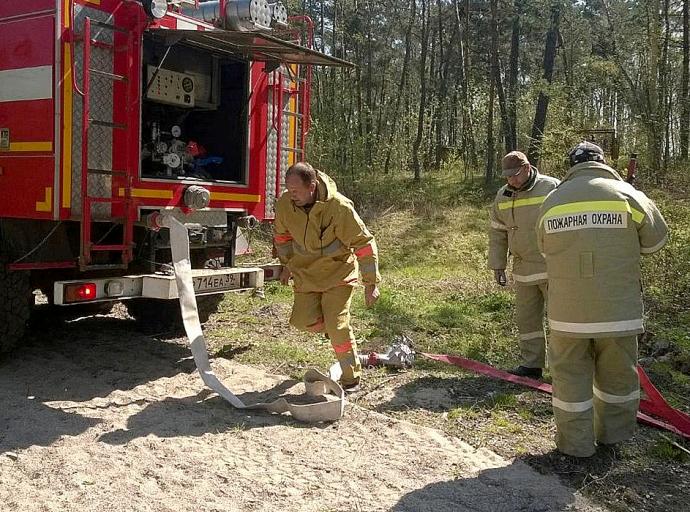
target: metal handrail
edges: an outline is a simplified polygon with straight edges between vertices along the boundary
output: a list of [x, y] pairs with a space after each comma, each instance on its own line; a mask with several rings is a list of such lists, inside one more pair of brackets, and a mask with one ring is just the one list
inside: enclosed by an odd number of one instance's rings
[[82, 97], [82, 106], [81, 171], [82, 212], [81, 225], [82, 246], [81, 257], [81, 265], [88, 265], [90, 262], [91, 230], [91, 203], [88, 193], [88, 135], [90, 120], [89, 91], [90, 91], [90, 75], [88, 71], [90, 66], [91, 48], [90, 44], [91, 40], [91, 21], [89, 17], [85, 17], [84, 21], [83, 36], [83, 72], [82, 83], [83, 91], [80, 93]]
[[75, 41], [76, 41], [74, 4], [74, 0], [70, 0], [69, 4], [70, 14], [70, 61], [71, 59], [70, 65], [71, 79], [73, 88], [80, 96], [84, 97], [84, 93], [77, 84], [76, 79], [75, 66], [74, 49]]

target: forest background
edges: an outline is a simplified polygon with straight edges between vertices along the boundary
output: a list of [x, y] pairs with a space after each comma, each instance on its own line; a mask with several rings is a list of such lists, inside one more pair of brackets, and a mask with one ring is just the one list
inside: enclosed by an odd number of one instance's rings
[[590, 1], [536, 0], [306, 0], [291, 5], [291, 12], [302, 11], [315, 21], [315, 47], [356, 64], [354, 69], [321, 69], [316, 71], [311, 158], [326, 168], [356, 176], [406, 171], [417, 179], [448, 161], [455, 161], [465, 176], [482, 172], [490, 182], [503, 152], [522, 148], [541, 169], [561, 168], [568, 148], [584, 137], [600, 142], [609, 152], [626, 158], [632, 152], [639, 153], [641, 166], [661, 184], [675, 168], [687, 162], [690, 119], [688, 76], [690, 66], [689, 11], [688, 0], [594, 0]]

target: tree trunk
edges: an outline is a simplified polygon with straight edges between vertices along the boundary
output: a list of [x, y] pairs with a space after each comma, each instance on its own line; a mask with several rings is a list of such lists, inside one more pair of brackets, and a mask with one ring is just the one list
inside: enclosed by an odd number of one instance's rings
[[[356, 86], [357, 118], [358, 127], [357, 132], [362, 139], [364, 136], [364, 105], [362, 85], [363, 80], [362, 73], [362, 69], [360, 65], [358, 65], [355, 70], [356, 76]], [[359, 64], [361, 63], [361, 55], [359, 45], [357, 42], [355, 45], [355, 62]]]
[[324, 20], [325, 16], [324, 7], [324, 0], [320, 0], [320, 28], [319, 26], [320, 38], [321, 47], [320, 49], [322, 53], [325, 52], [325, 48], [324, 25]]
[[[543, 66], [544, 71], [543, 78], [547, 84], [551, 84], [553, 76], [554, 65], [557, 51], [558, 35], [560, 19], [561, 3], [557, 0], [553, 2], [551, 9], [551, 24], [546, 39]], [[532, 135], [529, 147], [528, 158], [533, 165], [538, 165], [541, 151], [541, 143], [546, 123], [549, 98], [548, 94], [542, 90], [539, 95], [532, 130]]]
[[683, 14], [683, 35], [682, 50], [683, 54], [682, 63], [681, 88], [679, 101], [681, 107], [680, 130], [680, 157], [684, 160], [688, 160], [688, 151], [690, 131], [690, 101], [689, 97], [690, 51], [690, 0], [683, 0], [682, 8]]
[[414, 175], [414, 180], [419, 181], [421, 177], [421, 167], [419, 157], [419, 151], [422, 143], [425, 117], [427, 88], [426, 79], [426, 65], [429, 30], [428, 17], [429, 19], [426, 0], [421, 0], [422, 10], [421, 54], [420, 55], [420, 93], [417, 123], [417, 132], [412, 151], [412, 168]]
[[647, 168], [650, 172], [654, 172], [657, 182], [660, 176], [658, 171], [662, 158], [662, 147], [663, 129], [660, 123], [660, 110], [658, 77], [660, 72], [661, 33], [660, 0], [650, 0], [648, 7], [648, 45], [649, 50], [646, 74], [646, 102], [647, 118], [645, 124], [647, 143]]
[[515, 0], [514, 5], [515, 10], [512, 22], [510, 61], [509, 67], [508, 84], [508, 105], [507, 120], [508, 124], [507, 129], [506, 148], [507, 152], [517, 149], [517, 114], [518, 92], [517, 88], [519, 65], [520, 20], [522, 8], [522, 0]]
[[664, 0], [663, 4], [664, 22], [664, 37], [660, 70], [660, 83], [659, 98], [661, 121], [663, 124], [663, 151], [662, 174], [666, 175], [670, 158], [670, 126], [671, 122], [670, 95], [669, 85], [670, 79], [669, 48], [671, 33], [670, 17], [669, 16], [670, 0]]
[[[407, 78], [410, 58], [411, 57], [412, 31], [416, 15], [416, 0], [410, 0], [410, 11], [409, 18], [405, 34], [405, 52], [401, 74], [399, 83], [392, 118], [385, 124], [394, 123], [399, 123], [399, 116], [401, 101], [403, 96]], [[384, 172], [386, 175], [389, 171], [392, 152], [393, 138], [397, 131], [390, 127], [386, 127], [389, 131], [388, 141], [386, 145], [386, 155], [384, 167]]]
[[371, 9], [370, 2], [365, 3], [366, 8], [365, 13], [367, 21], [366, 28], [367, 72], [365, 99], [366, 102], [364, 115], [365, 117], [365, 137], [364, 141], [366, 149], [366, 159], [369, 164], [373, 161], [373, 142], [372, 138], [373, 122], [372, 114], [373, 108], [373, 87], [372, 83], [373, 75], [373, 63], [374, 57], [372, 47], [372, 42]]
[[469, 0], [464, 0], [464, 20], [460, 17], [459, 0], [454, 0], [455, 14], [457, 29], [461, 33], [459, 47], [460, 55], [458, 61], [458, 80], [460, 84], [461, 100], [462, 132], [461, 137], [463, 141], [464, 155], [465, 162], [469, 161], [473, 172], [479, 169], [479, 165], [474, 134], [473, 109], [472, 110], [473, 100], [470, 96], [470, 89], [469, 74], [470, 68], [469, 45], [470, 36], [469, 25]]
[[[333, 7], [332, 30], [332, 49], [333, 55], [344, 57], [340, 54], [343, 53], [339, 50], [338, 41], [338, 32], [339, 26], [338, 9], [339, 7], [338, 0], [333, 0]], [[337, 86], [336, 77], [336, 69], [332, 67], [328, 69], [328, 70], [332, 85], [330, 93], [332, 98], [336, 97]]]
[[443, 133], [448, 117], [447, 94], [448, 96], [448, 79], [452, 50], [456, 44], [456, 38], [458, 33], [457, 26], [454, 26], [449, 45], [450, 50], [447, 54], [444, 50], [443, 37], [445, 32], [442, 13], [442, 4], [441, 0], [437, 0], [438, 18], [439, 56], [439, 88], [437, 100], [438, 102], [438, 112], [435, 120], [436, 126], [435, 168], [440, 168], [442, 157], [443, 143], [448, 137], [443, 138]]
[[490, 73], [489, 100], [487, 118], [487, 149], [485, 175], [485, 184], [488, 185], [492, 182], [494, 174], [495, 162], [494, 120], [495, 83], [492, 77], [493, 73]]
[[[426, 78], [427, 88], [427, 98], [426, 102], [429, 106], [429, 110], [430, 128], [429, 133], [425, 133], [430, 144], [424, 144], [422, 166], [425, 170], [431, 168], [431, 161], [433, 146], [431, 143], [435, 137], [435, 129], [438, 124], [434, 121], [438, 118], [440, 110], [437, 102], [438, 96], [437, 89], [438, 79], [436, 76], [436, 29], [431, 29], [431, 14], [432, 6], [430, 0], [428, 8], [429, 12], [428, 30], [429, 34], [427, 41], [430, 41], [428, 75]], [[425, 128], [424, 132], [428, 132]]]
[[[569, 104], [574, 104], [575, 100], [574, 81], [574, 71], [572, 65], [574, 61], [573, 54], [575, 45], [571, 43], [570, 45], [561, 39], [562, 48], [561, 52], [563, 71], [565, 81], [567, 97]], [[573, 116], [574, 112], [570, 109], [566, 109], [565, 116], [566, 123], [569, 125], [573, 125]]]
[[503, 136], [507, 153], [512, 149], [513, 144], [511, 140], [510, 124], [508, 118], [506, 99], [503, 87], [498, 50], [499, 43], [498, 24], [498, 0], [491, 0], [491, 19], [490, 23], [491, 39], [491, 68], [498, 98]]

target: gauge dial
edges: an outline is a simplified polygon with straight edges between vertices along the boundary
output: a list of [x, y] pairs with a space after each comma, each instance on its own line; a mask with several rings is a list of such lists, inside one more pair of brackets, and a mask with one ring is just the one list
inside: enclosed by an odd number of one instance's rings
[[182, 80], [182, 85], [183, 91], [187, 93], [191, 93], [193, 91], [194, 87], [194, 81], [189, 77], [184, 77]]

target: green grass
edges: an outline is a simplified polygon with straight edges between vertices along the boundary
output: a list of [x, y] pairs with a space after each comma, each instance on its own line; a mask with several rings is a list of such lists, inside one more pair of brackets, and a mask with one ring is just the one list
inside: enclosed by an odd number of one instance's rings
[[[373, 177], [367, 183], [338, 180], [342, 190], [352, 198], [378, 242], [382, 277], [381, 298], [373, 308], [365, 308], [361, 289], [354, 296], [352, 314], [354, 330], [364, 350], [378, 350], [388, 346], [395, 335], [403, 333], [411, 337], [418, 351], [458, 354], [502, 367], [515, 366], [519, 361], [513, 290], [496, 287], [487, 265], [487, 212], [493, 193], [474, 183], [466, 183], [451, 174], [434, 173], [419, 184], [400, 176]], [[229, 295], [209, 332], [215, 348], [244, 362], [274, 367], [280, 366], [297, 373], [306, 365], [314, 364], [325, 369], [333, 359], [328, 341], [315, 335], [297, 332], [287, 324], [292, 296], [290, 288], [269, 282], [264, 300], [243, 295]], [[690, 356], [690, 311], [687, 298], [690, 292], [690, 200], [654, 189], [649, 195], [656, 200], [672, 229], [672, 238], [666, 250], [643, 261], [646, 308], [650, 333], [641, 346], [642, 354], [660, 339], [668, 340], [679, 357]], [[270, 252], [270, 229], [263, 228], [250, 234], [255, 253], [243, 259], [248, 262], [268, 260]], [[689, 379], [670, 362], [662, 366], [669, 375], [669, 383], [690, 387]]]
[[449, 410], [447, 416], [447, 420], [451, 422], [460, 422], [477, 420], [483, 416], [483, 412], [478, 408], [474, 406], [467, 406], [465, 407], [461, 406]]
[[216, 356], [231, 358], [239, 362], [279, 369], [292, 377], [301, 378], [304, 368], [313, 366], [326, 369], [333, 360], [329, 341], [322, 336], [302, 333], [291, 328], [288, 324], [292, 295], [290, 289], [280, 286], [275, 283], [267, 283], [265, 300], [246, 293], [226, 295], [219, 312], [207, 326], [206, 331], [207, 339], [211, 349]]
[[495, 409], [511, 409], [515, 408], [518, 404], [518, 400], [516, 396], [512, 394], [499, 394], [492, 397], [493, 407]]
[[506, 432], [510, 434], [521, 434], [524, 428], [503, 413], [495, 411], [492, 411], [492, 415], [493, 427], [497, 433], [502, 432]]
[[690, 456], [667, 439], [661, 438], [654, 443], [649, 449], [648, 452], [651, 457], [662, 460], [671, 460], [684, 463], [690, 460]]

